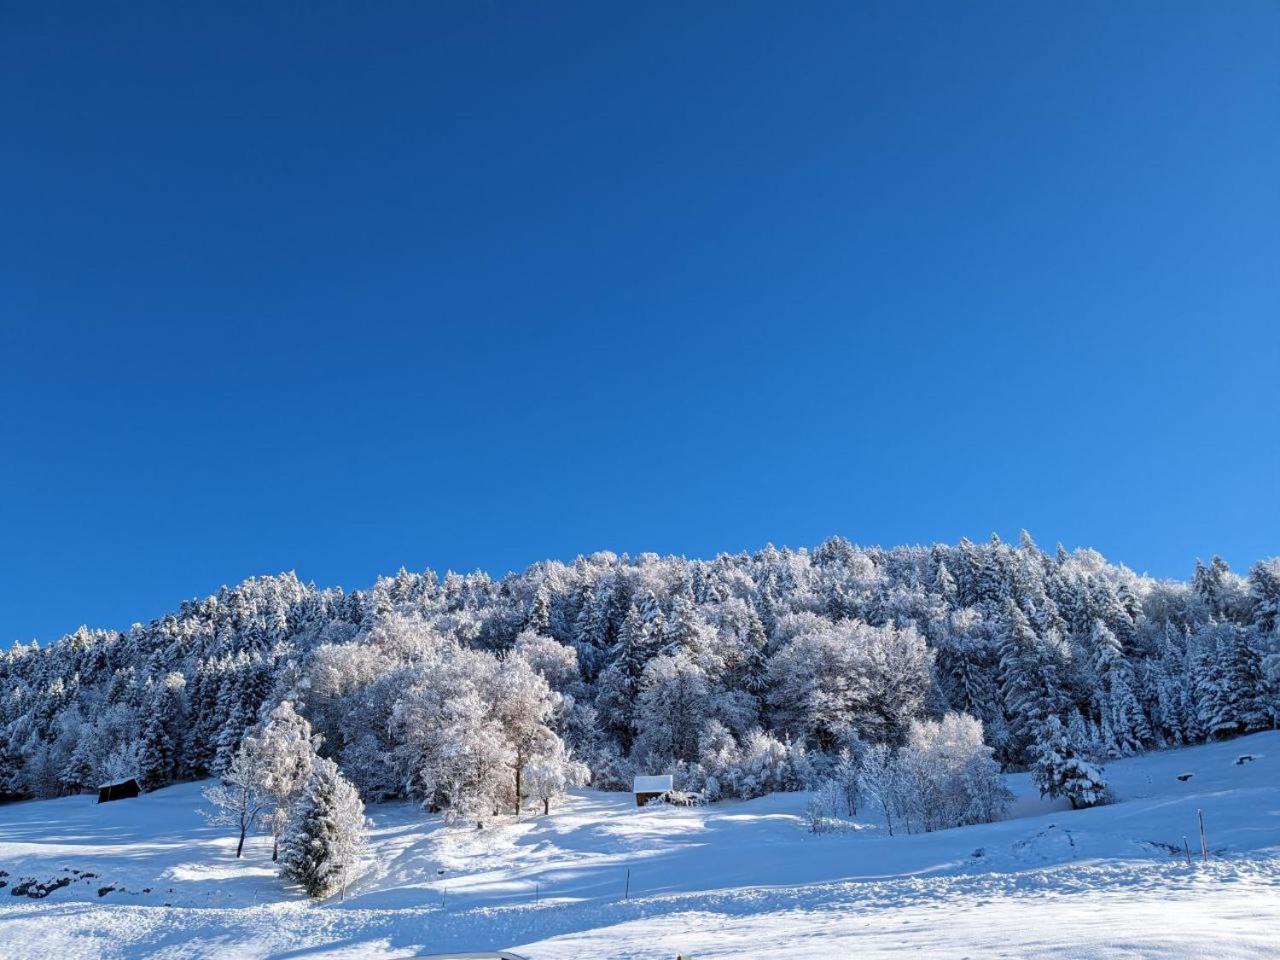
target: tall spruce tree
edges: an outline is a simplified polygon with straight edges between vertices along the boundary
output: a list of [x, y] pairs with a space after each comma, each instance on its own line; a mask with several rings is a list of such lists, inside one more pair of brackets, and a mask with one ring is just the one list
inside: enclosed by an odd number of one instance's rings
[[302, 795], [295, 805], [281, 843], [280, 858], [282, 876], [298, 884], [313, 898], [323, 898], [341, 889], [359, 873], [366, 846], [364, 806], [354, 786], [342, 776], [335, 763], [327, 759], [317, 758]]

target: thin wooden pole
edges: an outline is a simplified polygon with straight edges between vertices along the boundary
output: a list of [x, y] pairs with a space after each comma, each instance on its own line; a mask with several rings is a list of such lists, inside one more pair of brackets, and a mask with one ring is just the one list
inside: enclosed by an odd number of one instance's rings
[[1199, 824], [1200, 839], [1201, 843], [1203, 860], [1207, 862], [1209, 858], [1204, 824], [1203, 811], [1198, 809], [1197, 813]]
[[626, 878], [624, 892], [624, 899], [629, 899], [629, 887], [630, 871], [628, 867], [626, 873]]
[[1188, 867], [1192, 867], [1192, 861], [1187, 837], [1184, 834], [1184, 848]]

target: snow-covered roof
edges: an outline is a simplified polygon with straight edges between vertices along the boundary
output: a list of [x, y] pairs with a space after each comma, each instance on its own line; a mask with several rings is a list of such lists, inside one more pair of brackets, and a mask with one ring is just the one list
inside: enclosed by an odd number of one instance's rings
[[131, 776], [99, 784], [98, 789], [104, 789], [116, 786], [121, 786], [136, 780], [136, 776]]
[[633, 793], [659, 793], [671, 791], [673, 787], [673, 780], [672, 775], [660, 775], [656, 776], [635, 776], [633, 787]]

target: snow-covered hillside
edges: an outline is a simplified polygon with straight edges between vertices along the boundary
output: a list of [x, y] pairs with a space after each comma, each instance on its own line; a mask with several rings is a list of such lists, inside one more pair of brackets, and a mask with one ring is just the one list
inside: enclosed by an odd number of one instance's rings
[[[134, 800], [97, 806], [86, 796], [0, 806], [0, 865], [10, 890], [24, 879], [72, 881], [43, 899], [0, 896], [0, 957], [275, 957], [279, 958], [400, 957], [443, 949], [511, 947], [536, 960], [595, 957], [808, 957], [913, 955], [932, 957], [1269, 957], [1280, 952], [1280, 732], [1118, 761], [1107, 769], [1120, 803], [1074, 812], [1041, 802], [1024, 775], [1007, 778], [1018, 798], [1008, 821], [891, 839], [872, 823], [840, 834], [814, 835], [804, 829], [804, 794], [783, 794], [692, 809], [635, 808], [629, 795], [580, 791], [550, 816], [483, 830], [447, 827], [410, 804], [374, 804], [370, 868], [342, 899], [314, 905], [276, 879], [265, 839], [254, 840], [242, 862], [234, 859], [235, 838], [203, 822], [199, 784], [167, 788]], [[1199, 863], [1196, 810], [1204, 811], [1212, 860]], [[1189, 868], [1181, 849], [1185, 835], [1196, 860]]]

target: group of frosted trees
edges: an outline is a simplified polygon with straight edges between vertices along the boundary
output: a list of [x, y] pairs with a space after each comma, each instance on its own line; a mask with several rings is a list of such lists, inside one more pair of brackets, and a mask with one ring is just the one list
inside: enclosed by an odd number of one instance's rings
[[232, 827], [238, 834], [236, 857], [242, 857], [247, 835], [258, 826], [272, 837], [272, 860], [280, 862], [282, 876], [299, 884], [312, 897], [328, 896], [359, 873], [364, 849], [365, 824], [364, 807], [357, 791], [333, 761], [316, 755], [320, 737], [313, 735], [309, 722], [297, 714], [291, 701], [284, 701], [272, 710], [266, 720], [248, 729], [217, 784], [203, 791], [212, 808], [208, 816], [212, 823]]
[[870, 807], [884, 822], [889, 834], [924, 832], [998, 819], [1012, 797], [1003, 781], [991, 747], [984, 743], [981, 722], [965, 714], [947, 713], [940, 720], [916, 719], [910, 722], [905, 743], [898, 750], [883, 742], [868, 745], [858, 740], [842, 750], [828, 778], [818, 784], [806, 810], [813, 832], [825, 832], [859, 813], [859, 804]]
[[[1044, 552], [1025, 536], [1020, 541], [867, 550], [836, 537], [811, 550], [767, 549], [708, 560], [601, 553], [503, 576], [399, 572], [362, 591], [318, 590], [289, 575], [253, 579], [123, 633], [82, 629], [45, 648], [19, 644], [0, 657], [0, 796], [28, 798], [78, 792], [120, 775], [138, 775], [149, 789], [178, 780], [230, 776], [247, 739], [286, 700], [320, 738], [318, 750], [367, 801], [408, 797], [448, 816], [476, 821], [551, 809], [564, 791], [587, 780], [604, 789], [626, 787], [635, 773], [673, 772], [679, 787], [711, 799], [833, 784], [870, 758], [899, 780], [919, 768], [920, 738], [953, 714], [971, 718], [991, 759], [1006, 768], [1031, 769], [1046, 791], [1088, 805], [1103, 793], [1097, 767], [1108, 759], [1155, 747], [1204, 741], [1271, 727], [1280, 715], [1280, 562], [1261, 561], [1240, 577], [1219, 560], [1196, 565], [1188, 582], [1153, 580], [1084, 550]], [[880, 791], [904, 830], [954, 822], [998, 798], [958, 800], [949, 787], [942, 807], [901, 804], [862, 769], [859, 788], [880, 813]]]

